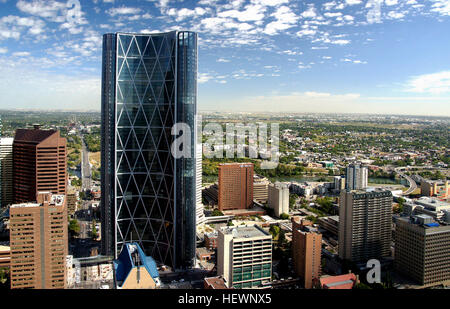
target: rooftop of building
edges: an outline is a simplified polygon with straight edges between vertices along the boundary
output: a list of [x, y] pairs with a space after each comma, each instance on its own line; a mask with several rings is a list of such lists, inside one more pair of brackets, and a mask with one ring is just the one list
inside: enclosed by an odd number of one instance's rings
[[450, 226], [448, 226], [442, 225], [438, 222], [431, 216], [424, 214], [417, 214], [419, 215], [414, 215], [402, 217], [398, 218], [397, 220], [405, 222], [408, 222], [409, 224], [419, 226], [425, 229], [427, 229], [442, 228], [450, 230]]
[[262, 229], [259, 227], [255, 225], [256, 226], [247, 226], [231, 227], [227, 227], [222, 229], [222, 232], [227, 235], [232, 234], [234, 239], [235, 238], [249, 238], [266, 236], [270, 236], [270, 234], [266, 232]]
[[12, 146], [13, 142], [14, 142], [14, 138], [10, 137], [1, 137], [0, 140], [0, 145], [8, 145]]
[[339, 222], [339, 216], [337, 215], [333, 216], [331, 216], [319, 218], [319, 219], [323, 219], [331, 221]]
[[[50, 205], [59, 206], [63, 205], [65, 197], [65, 195], [51, 195]], [[34, 207], [38, 207], [42, 206], [42, 204], [35, 202], [30, 202], [26, 203], [14, 204], [9, 207], [13, 208], [17, 208]], [[39, 194], [52, 194], [49, 192], [39, 192]]]
[[214, 251], [208, 249], [204, 247], [200, 247], [196, 249], [197, 253], [197, 254], [202, 255], [209, 255], [214, 254]]
[[52, 195], [51, 200], [51, 204], [58, 206], [62, 205], [64, 201], [65, 197], [65, 195]]
[[10, 247], [8, 246], [6, 246], [0, 245], [0, 252], [8, 252], [10, 251]]
[[39, 207], [42, 205], [38, 203], [34, 203], [30, 202], [28, 203], [13, 204], [9, 207], [12, 208], [24, 208], [31, 207], [29, 208], [34, 207]]
[[426, 208], [434, 210], [446, 209], [450, 209], [450, 203], [445, 202], [437, 199], [436, 198], [426, 197], [422, 197], [418, 199], [413, 201], [414, 204], [416, 204], [424, 206]]
[[36, 142], [38, 143], [43, 141], [57, 132], [56, 130], [52, 130], [30, 129], [17, 129], [16, 132], [14, 140], [16, 141], [25, 142]]
[[348, 191], [346, 191], [355, 195], [368, 195], [387, 196], [392, 196], [392, 192], [388, 190], [381, 188], [367, 187], [369, 188]]
[[448, 184], [448, 180], [426, 180], [423, 182], [434, 185], [435, 184], [439, 186], [442, 186], [446, 184], [447, 182]]
[[214, 232], [210, 232], [204, 233], [204, 236], [209, 237], [207, 238], [218, 237], [218, 232], [216, 231], [212, 231]]
[[254, 166], [254, 164], [250, 162], [238, 163], [240, 162], [236, 162], [232, 163], [221, 163], [220, 162], [219, 167], [222, 166], [242, 166], [240, 165]]
[[228, 287], [226, 286], [224, 278], [220, 276], [218, 276], [216, 277], [204, 278], [205, 281], [207, 285], [212, 287], [214, 289], [228, 289]]
[[324, 276], [320, 278], [320, 282], [321, 286], [324, 286], [328, 288], [335, 289], [351, 289], [356, 282], [357, 278], [355, 274], [350, 273], [350, 274], [341, 275], [337, 276]]

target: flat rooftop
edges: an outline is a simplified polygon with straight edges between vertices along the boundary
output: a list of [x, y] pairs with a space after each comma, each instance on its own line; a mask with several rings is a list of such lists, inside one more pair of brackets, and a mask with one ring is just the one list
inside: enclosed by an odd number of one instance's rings
[[269, 236], [269, 234], [260, 228], [256, 226], [239, 226], [241, 227], [227, 228], [223, 229], [222, 232], [227, 235], [232, 234], [234, 239], [235, 238], [249, 238], [265, 236]]
[[12, 208], [18, 208], [35, 207], [40, 207], [41, 205], [42, 204], [34, 203], [23, 203], [19, 204], [14, 204], [9, 207]]
[[445, 202], [434, 198], [426, 197], [422, 197], [418, 199], [413, 201], [416, 205], [421, 205], [429, 209], [435, 209], [433, 210], [444, 209], [450, 209], [450, 203]]
[[209, 277], [211, 278], [206, 278], [204, 279], [206, 283], [214, 289], [228, 289], [223, 278], [219, 277]]

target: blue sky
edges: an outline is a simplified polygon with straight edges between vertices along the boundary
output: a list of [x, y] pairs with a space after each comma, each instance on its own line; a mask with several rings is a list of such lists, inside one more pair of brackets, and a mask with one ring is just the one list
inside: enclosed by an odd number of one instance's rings
[[101, 37], [103, 33], [120, 31], [133, 32], [160, 32], [178, 29], [198, 31], [200, 37], [199, 56], [199, 93], [198, 102], [200, 110], [298, 112], [343, 112], [438, 115], [450, 116], [450, 0], [245, 0], [224, 1], [218, 0], [183, 1], [179, 0], [58, 0], [0, 0], [0, 108], [100, 110]]

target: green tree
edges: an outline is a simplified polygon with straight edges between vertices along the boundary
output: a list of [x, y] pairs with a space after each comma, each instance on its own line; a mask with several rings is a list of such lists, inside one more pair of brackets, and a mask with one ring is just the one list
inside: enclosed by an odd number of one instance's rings
[[362, 282], [359, 283], [354, 286], [354, 289], [373, 289], [370, 286], [364, 283], [360, 283]]
[[79, 235], [80, 231], [80, 226], [77, 220], [75, 219], [71, 219], [69, 222], [69, 232], [72, 237], [77, 236]]
[[279, 227], [276, 225], [272, 225], [270, 228], [269, 232], [272, 234], [273, 238], [276, 238], [279, 234], [281, 230], [280, 227]]
[[0, 288], [9, 288], [9, 269], [5, 267], [1, 268], [0, 269]]
[[91, 235], [93, 240], [96, 240], [98, 237], [98, 233], [96, 225], [96, 221], [94, 219], [92, 222], [92, 228]]
[[220, 211], [217, 209], [216, 209], [212, 212], [212, 216], [224, 216], [224, 214]]
[[280, 215], [280, 219], [285, 220], [289, 219], [289, 215], [285, 213], [283, 213]]

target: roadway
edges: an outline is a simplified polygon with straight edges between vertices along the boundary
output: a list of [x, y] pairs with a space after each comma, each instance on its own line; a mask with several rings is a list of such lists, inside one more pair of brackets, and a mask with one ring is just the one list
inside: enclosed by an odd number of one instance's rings
[[403, 167], [398, 167], [400, 168], [395, 168], [395, 172], [399, 175], [407, 180], [410, 186], [408, 190], [403, 193], [402, 195], [409, 195], [413, 193], [417, 188], [417, 184], [411, 177], [407, 175], [402, 172], [405, 168]]
[[92, 175], [91, 174], [91, 167], [89, 161], [89, 152], [85, 143], [84, 139], [82, 139], [82, 155], [81, 166], [82, 186], [82, 191], [85, 191], [91, 188]]

